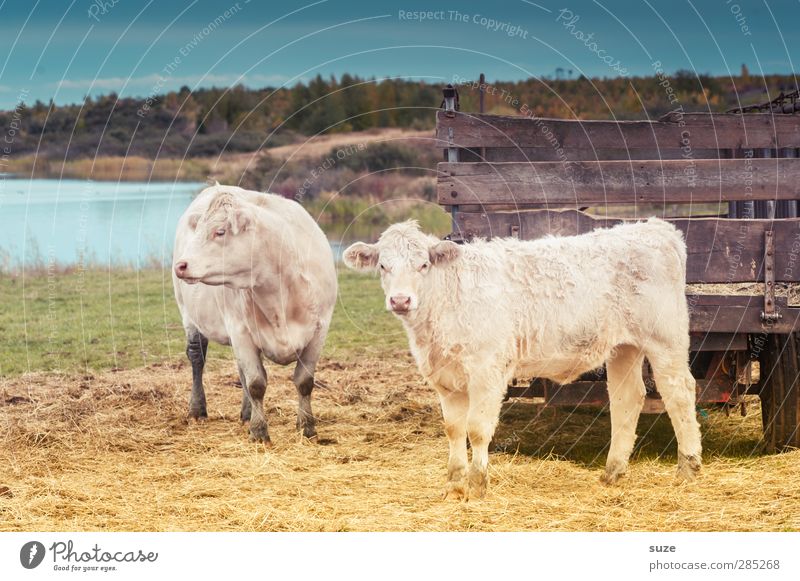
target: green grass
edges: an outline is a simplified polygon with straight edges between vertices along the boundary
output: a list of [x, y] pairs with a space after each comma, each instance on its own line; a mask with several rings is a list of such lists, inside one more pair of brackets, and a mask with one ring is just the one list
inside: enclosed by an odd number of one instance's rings
[[[185, 340], [168, 270], [145, 270], [139, 271], [115, 269], [111, 271], [94, 270], [10, 277], [0, 274], [0, 333], [3, 339], [0, 355], [0, 376], [10, 376], [31, 371], [61, 371], [71, 373], [137, 367], [184, 356]], [[383, 308], [383, 294], [377, 278], [342, 270], [339, 277], [339, 298], [325, 352], [325, 356], [346, 359], [366, 354], [381, 356], [399, 349], [407, 350], [407, 341], [399, 322]], [[233, 358], [229, 347], [211, 346], [211, 357]]]
[[333, 199], [317, 199], [304, 204], [304, 208], [316, 219], [330, 239], [374, 239], [389, 226], [403, 220], [414, 219], [418, 221], [423, 231], [439, 236], [444, 236], [452, 231], [452, 222], [449, 214], [439, 206], [433, 203], [420, 200], [416, 203], [404, 204], [380, 203], [368, 198], [339, 196]]

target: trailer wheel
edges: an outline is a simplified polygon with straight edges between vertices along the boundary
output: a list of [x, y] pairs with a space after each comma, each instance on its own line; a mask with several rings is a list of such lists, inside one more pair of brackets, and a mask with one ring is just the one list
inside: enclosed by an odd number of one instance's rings
[[765, 446], [767, 452], [772, 453], [800, 447], [800, 430], [797, 425], [800, 417], [800, 332], [786, 335], [769, 335], [761, 359], [761, 378], [762, 387], [760, 393]]

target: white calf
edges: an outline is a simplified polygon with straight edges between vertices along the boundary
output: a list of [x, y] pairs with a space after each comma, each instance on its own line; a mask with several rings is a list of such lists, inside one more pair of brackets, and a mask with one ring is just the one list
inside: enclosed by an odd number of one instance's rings
[[[657, 385], [675, 429], [679, 450], [678, 475], [690, 480], [701, 466], [700, 430], [695, 415], [695, 382], [688, 367], [689, 317], [684, 291], [686, 250], [681, 234], [670, 224], [654, 218], [646, 222], [622, 225], [572, 237], [552, 237], [531, 241], [504, 238], [459, 245], [421, 233], [415, 221], [397, 224], [386, 230], [375, 245], [356, 243], [345, 251], [344, 260], [349, 267], [361, 270], [379, 270], [388, 308], [403, 321], [420, 372], [439, 394], [450, 448], [447, 494], [457, 497], [483, 495], [488, 481], [488, 446], [493, 435], [508, 382], [512, 377], [533, 376], [568, 383], [587, 371], [607, 364], [612, 427], [611, 444], [603, 480], [611, 484], [625, 473], [635, 440], [635, 428], [646, 395], [641, 370], [645, 355], [653, 368]], [[472, 466], [467, 470], [466, 436], [472, 445]]]

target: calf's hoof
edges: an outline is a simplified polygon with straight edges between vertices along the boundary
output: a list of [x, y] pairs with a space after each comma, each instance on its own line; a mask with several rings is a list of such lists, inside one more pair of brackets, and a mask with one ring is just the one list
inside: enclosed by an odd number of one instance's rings
[[443, 496], [443, 500], [450, 500], [463, 501], [468, 499], [468, 488], [467, 483], [464, 479], [460, 481], [448, 481]]
[[678, 452], [677, 479], [678, 482], [693, 482], [697, 477], [701, 468], [701, 459], [699, 455], [688, 455]]
[[485, 496], [488, 483], [488, 470], [480, 471], [474, 469], [470, 469], [468, 478], [469, 488], [469, 499], [479, 499]]
[[615, 485], [627, 472], [627, 463], [616, 460], [612, 460], [607, 462], [604, 474], [601, 476], [600, 481], [607, 485]]

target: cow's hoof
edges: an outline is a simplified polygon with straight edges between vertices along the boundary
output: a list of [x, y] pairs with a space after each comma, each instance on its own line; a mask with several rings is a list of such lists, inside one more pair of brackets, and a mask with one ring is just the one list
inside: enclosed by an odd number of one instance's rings
[[202, 408], [190, 408], [188, 413], [188, 417], [195, 420], [200, 421], [205, 421], [208, 417], [207, 411], [205, 407]]
[[691, 482], [695, 481], [700, 470], [702, 462], [699, 456], [693, 455], [686, 455], [679, 452], [678, 457], [677, 475], [676, 479], [678, 483], [685, 482]]
[[608, 461], [604, 473], [600, 478], [601, 482], [607, 485], [613, 485], [619, 482], [619, 481], [627, 472], [627, 463], [619, 461]]
[[488, 471], [481, 472], [473, 469], [470, 469], [468, 481], [469, 481], [469, 499], [479, 499], [485, 496], [488, 483]]
[[255, 442], [262, 442], [269, 446], [271, 443], [266, 423], [263, 422], [259, 423], [255, 423], [251, 422], [250, 431], [250, 441]]
[[468, 489], [466, 481], [448, 481], [443, 496], [443, 500], [450, 500], [463, 501], [468, 499]]
[[308, 439], [315, 438], [317, 435], [315, 421], [302, 420], [298, 417], [296, 424], [296, 429], [302, 430], [303, 436]]

